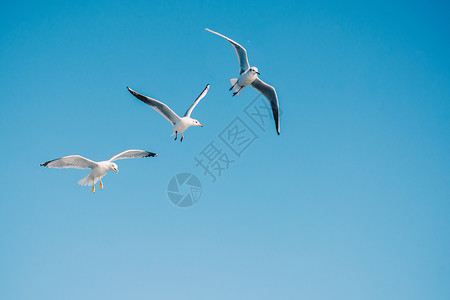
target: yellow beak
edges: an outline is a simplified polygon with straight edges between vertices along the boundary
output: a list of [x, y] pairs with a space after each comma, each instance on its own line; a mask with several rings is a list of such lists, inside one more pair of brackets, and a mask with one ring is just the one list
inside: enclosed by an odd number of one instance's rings
[[118, 173], [118, 169], [114, 168], [113, 170], [114, 170], [116, 174]]

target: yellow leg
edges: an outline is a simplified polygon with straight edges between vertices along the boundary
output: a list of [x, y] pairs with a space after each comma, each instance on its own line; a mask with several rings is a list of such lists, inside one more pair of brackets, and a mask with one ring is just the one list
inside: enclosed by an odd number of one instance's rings
[[100, 188], [103, 189], [103, 184], [101, 178], [100, 181]]
[[95, 177], [93, 180], [93, 185], [92, 192], [95, 192]]

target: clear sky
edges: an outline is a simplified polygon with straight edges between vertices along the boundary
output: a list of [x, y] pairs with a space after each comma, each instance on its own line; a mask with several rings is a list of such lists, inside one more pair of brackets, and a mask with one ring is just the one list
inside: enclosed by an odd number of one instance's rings
[[[450, 299], [450, 7], [446, 1], [290, 1], [226, 1], [220, 2], [110, 1], [11, 1], [3, 3], [0, 12], [0, 153], [1, 159], [0, 242], [0, 299], [420, 299]], [[242, 44], [248, 51], [250, 64], [259, 67], [261, 79], [276, 87], [281, 108], [281, 135], [277, 137], [272, 120], [260, 127], [246, 114], [259, 93], [247, 87], [240, 96], [231, 98], [229, 79], [238, 76], [237, 57], [229, 42], [204, 30], [204, 26], [224, 34]], [[77, 183], [88, 171], [47, 169], [38, 164], [73, 153], [102, 161], [126, 149], [144, 149], [160, 154], [157, 158], [118, 161], [120, 174], [109, 173], [104, 179], [105, 190], [94, 193]], [[192, 113], [205, 127], [187, 129], [183, 143], [173, 141], [171, 124], [126, 91], [127, 86], [167, 103], [181, 115], [209, 82], [212, 89]], [[179, 208], [169, 201], [166, 189], [173, 175], [185, 172], [198, 176], [203, 188], [200, 200], [189, 208]], [[194, 161], [211, 142], [233, 161], [213, 182]], [[249, 128], [251, 143], [242, 151], [233, 152], [224, 141], [234, 121]]]

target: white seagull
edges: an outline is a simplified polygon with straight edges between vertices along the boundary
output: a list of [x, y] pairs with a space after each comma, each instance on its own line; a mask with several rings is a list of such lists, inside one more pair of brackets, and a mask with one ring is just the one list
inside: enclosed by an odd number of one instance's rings
[[64, 168], [87, 169], [91, 169], [91, 170], [88, 176], [78, 181], [78, 184], [86, 186], [86, 185], [90, 186], [93, 185], [92, 192], [95, 192], [95, 185], [100, 179], [100, 188], [103, 189], [103, 184], [101, 179], [110, 171], [113, 170], [118, 173], [118, 165], [112, 161], [123, 159], [149, 157], [154, 157], [159, 155], [151, 152], [140, 150], [127, 150], [114, 156], [106, 161], [95, 162], [79, 155], [72, 155], [49, 161], [40, 165], [49, 168]]
[[232, 87], [228, 90], [232, 90], [234, 88], [235, 91], [232, 96], [239, 95], [243, 88], [249, 85], [253, 86], [257, 90], [269, 100], [272, 110], [276, 126], [277, 133], [280, 134], [280, 130], [279, 107], [277, 95], [275, 89], [271, 86], [259, 79], [257, 75], [260, 74], [257, 67], [250, 67], [248, 62], [247, 53], [244, 47], [239, 44], [231, 39], [217, 32], [211, 30], [207, 28], [204, 28], [208, 31], [212, 33], [222, 37], [228, 40], [232, 45], [235, 49], [238, 56], [240, 67], [240, 74], [239, 78], [234, 78], [230, 79]]
[[172, 135], [176, 135], [175, 140], [177, 139], [177, 134], [180, 133], [182, 134], [181, 141], [182, 143], [184, 137], [183, 132], [188, 128], [192, 126], [198, 126], [203, 127], [198, 120], [194, 119], [190, 117], [192, 112], [201, 99], [205, 97], [209, 89], [210, 85], [208, 84], [202, 92], [186, 112], [184, 116], [180, 118], [177, 114], [170, 109], [167, 105], [159, 101], [143, 95], [138, 93], [131, 89], [127, 87], [131, 94], [132, 94], [137, 98], [150, 106], [158, 112], [170, 122], [171, 122], [174, 127]]

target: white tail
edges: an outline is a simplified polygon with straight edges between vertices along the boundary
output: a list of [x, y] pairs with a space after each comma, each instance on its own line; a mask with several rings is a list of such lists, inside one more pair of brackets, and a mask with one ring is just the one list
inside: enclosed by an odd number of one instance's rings
[[93, 177], [90, 172], [90, 174], [89, 175], [82, 179], [78, 181], [78, 184], [85, 186], [91, 186], [96, 183], [97, 183], [100, 178], [96, 177], [93, 183]]
[[237, 82], [238, 80], [237, 78], [234, 78], [230, 79], [231, 84], [233, 88], [237, 93], [238, 91], [238, 96], [240, 93], [240, 91], [239, 91], [241, 87]]

